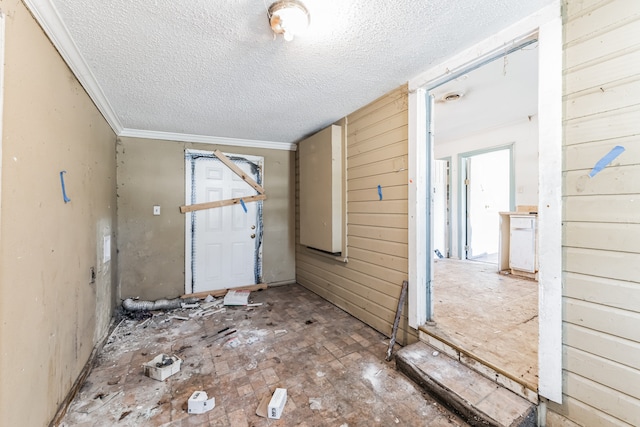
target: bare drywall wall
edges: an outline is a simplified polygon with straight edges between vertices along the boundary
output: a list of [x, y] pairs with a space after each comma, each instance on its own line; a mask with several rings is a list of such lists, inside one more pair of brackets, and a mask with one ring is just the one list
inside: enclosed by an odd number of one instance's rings
[[[112, 312], [115, 281], [116, 253], [110, 251], [111, 261], [104, 262], [103, 251], [104, 236], [115, 237], [115, 135], [55, 49], [22, 3], [1, 1], [0, 6], [6, 17], [6, 35], [4, 73], [4, 105], [2, 143], [2, 213], [0, 230], [0, 426], [43, 426], [49, 423], [87, 361], [95, 344], [106, 334]], [[64, 170], [67, 195], [72, 201], [65, 203], [62, 196], [60, 174]], [[90, 268], [96, 271], [95, 283], [91, 283]]]
[[[226, 153], [253, 155], [264, 157], [264, 186], [268, 198], [263, 204], [263, 280], [270, 285], [295, 282], [294, 221], [294, 152], [287, 151], [186, 143], [125, 137], [119, 139], [117, 151], [118, 189], [118, 248], [120, 256], [120, 292], [122, 298], [134, 296], [152, 300], [184, 294], [185, 244], [185, 216], [179, 212], [179, 206], [185, 205], [185, 170], [184, 151], [190, 148], [209, 151], [218, 149]], [[153, 205], [161, 205], [161, 216], [153, 216]]]

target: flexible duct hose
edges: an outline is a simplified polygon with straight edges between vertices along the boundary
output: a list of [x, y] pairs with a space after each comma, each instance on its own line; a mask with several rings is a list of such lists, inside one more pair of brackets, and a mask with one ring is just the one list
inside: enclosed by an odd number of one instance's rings
[[160, 299], [156, 301], [137, 301], [127, 297], [122, 304], [123, 308], [128, 311], [139, 311], [162, 310], [168, 310], [180, 308], [182, 303], [189, 304], [199, 301], [199, 298], [177, 298], [169, 300], [167, 299]]

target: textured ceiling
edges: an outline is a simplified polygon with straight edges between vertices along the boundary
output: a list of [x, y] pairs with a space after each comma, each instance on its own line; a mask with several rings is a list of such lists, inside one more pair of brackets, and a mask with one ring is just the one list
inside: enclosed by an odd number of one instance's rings
[[87, 79], [94, 81], [102, 96], [103, 107], [111, 110], [118, 124], [125, 129], [269, 141], [295, 142], [363, 106], [432, 66], [549, 4], [553, 0], [405, 0], [401, 1], [339, 0], [308, 0], [304, 2], [311, 14], [311, 25], [306, 34], [286, 43], [280, 36], [275, 40], [268, 24], [266, 9], [270, 0], [235, 0], [231, 1], [193, 0], [182, 2], [164, 0], [146, 1], [114, 0], [26, 0], [32, 9], [53, 5], [79, 53], [78, 58], [88, 66]]
[[[501, 126], [524, 121], [538, 114], [538, 44], [534, 43], [508, 55], [487, 64], [467, 74], [446, 83], [431, 91], [435, 99], [434, 110], [435, 121], [434, 126], [435, 143], [442, 143], [461, 138], [465, 136]], [[463, 95], [457, 101], [444, 102], [443, 97], [451, 92]]]

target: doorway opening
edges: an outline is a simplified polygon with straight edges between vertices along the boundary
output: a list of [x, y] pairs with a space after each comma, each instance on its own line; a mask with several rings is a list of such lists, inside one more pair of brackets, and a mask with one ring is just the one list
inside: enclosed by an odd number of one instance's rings
[[432, 193], [433, 203], [433, 239], [434, 243], [433, 258], [450, 258], [451, 248], [451, 229], [450, 206], [450, 170], [451, 157], [447, 157], [442, 159], [434, 160], [433, 165], [433, 189]]
[[[538, 202], [538, 42], [532, 39], [519, 47], [467, 72], [429, 89], [427, 93], [431, 101], [432, 159], [457, 159], [448, 163], [448, 173], [441, 172], [446, 163], [431, 159], [431, 224], [429, 228], [432, 248], [431, 267], [433, 278], [431, 285], [432, 322], [424, 328], [430, 335], [435, 336], [502, 374], [530, 391], [525, 397], [537, 396], [538, 384], [538, 283], [530, 279], [500, 272], [498, 266], [501, 238], [500, 213], [515, 212], [521, 206], [527, 206], [527, 214]], [[445, 176], [450, 180], [445, 187], [440, 183]], [[438, 246], [448, 248], [444, 252]], [[444, 187], [446, 195], [440, 194]]]
[[[241, 287], [260, 283], [262, 279], [262, 201], [236, 204], [191, 212], [185, 215], [185, 294]], [[213, 152], [197, 150], [185, 150], [185, 178], [186, 185], [185, 200], [188, 205], [240, 198], [255, 195], [255, 189], [222, 162]], [[263, 185], [263, 158], [257, 156], [226, 154], [227, 158], [258, 184]]]
[[463, 175], [459, 182], [463, 185], [462, 198], [464, 220], [461, 225], [465, 228], [462, 234], [464, 238], [463, 251], [463, 259], [485, 262], [498, 265], [499, 235], [499, 213], [515, 210], [515, 199], [512, 193], [513, 172], [513, 145], [508, 146], [460, 154], [461, 166], [460, 170]]

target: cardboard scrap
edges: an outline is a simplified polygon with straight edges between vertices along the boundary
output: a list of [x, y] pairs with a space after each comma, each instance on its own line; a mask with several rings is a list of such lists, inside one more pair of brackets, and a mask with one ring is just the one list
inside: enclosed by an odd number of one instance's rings
[[261, 416], [259, 417], [267, 418], [268, 412], [268, 405], [270, 401], [271, 397], [272, 396], [266, 395], [265, 395], [260, 402], [256, 410], [256, 415]]

